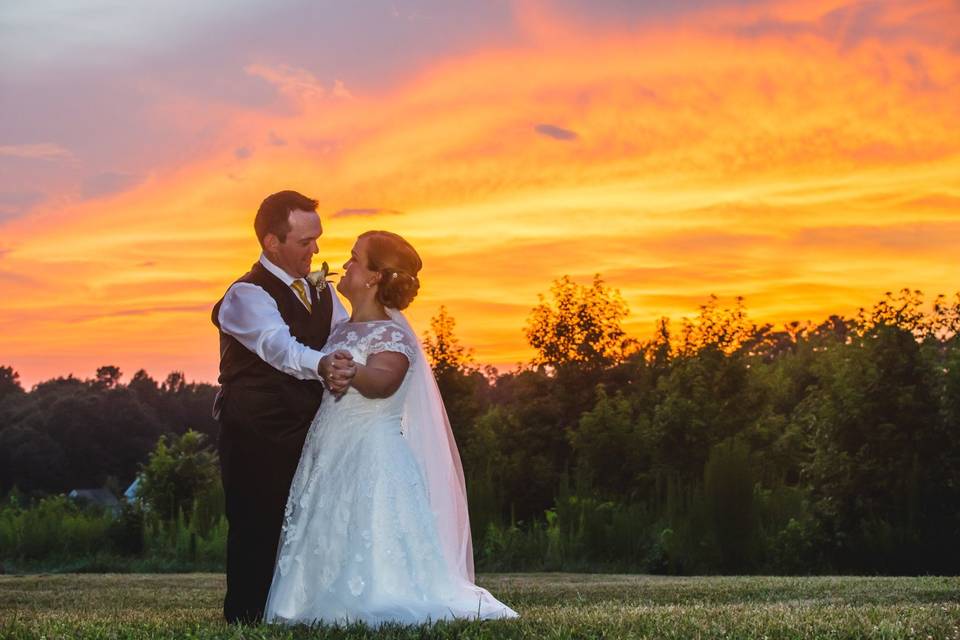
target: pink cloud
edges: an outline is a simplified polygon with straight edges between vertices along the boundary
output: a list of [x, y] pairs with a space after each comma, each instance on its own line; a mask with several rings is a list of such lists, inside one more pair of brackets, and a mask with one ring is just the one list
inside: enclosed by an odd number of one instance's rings
[[36, 144], [8, 145], [0, 145], [0, 156], [5, 157], [12, 157], [28, 159], [66, 159], [72, 157], [72, 153], [67, 149], [59, 145], [52, 143], [38, 143]]

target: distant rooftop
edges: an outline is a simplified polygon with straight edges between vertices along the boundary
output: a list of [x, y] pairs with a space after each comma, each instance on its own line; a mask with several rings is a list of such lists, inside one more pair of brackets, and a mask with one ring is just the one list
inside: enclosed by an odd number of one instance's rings
[[76, 489], [69, 492], [68, 497], [74, 499], [85, 500], [102, 506], [115, 508], [120, 506], [120, 501], [109, 490], [100, 488], [94, 489]]

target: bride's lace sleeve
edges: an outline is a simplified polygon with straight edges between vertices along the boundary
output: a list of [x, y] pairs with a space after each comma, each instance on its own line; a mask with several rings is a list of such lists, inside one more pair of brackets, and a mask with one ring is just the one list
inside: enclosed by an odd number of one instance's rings
[[370, 335], [367, 356], [387, 351], [400, 353], [406, 356], [411, 364], [415, 362], [417, 355], [416, 339], [398, 325], [392, 323], [382, 327]]
[[360, 339], [358, 332], [347, 324], [344, 324], [333, 329], [326, 343], [320, 350], [321, 357], [328, 355], [338, 350], [354, 351], [359, 347]]

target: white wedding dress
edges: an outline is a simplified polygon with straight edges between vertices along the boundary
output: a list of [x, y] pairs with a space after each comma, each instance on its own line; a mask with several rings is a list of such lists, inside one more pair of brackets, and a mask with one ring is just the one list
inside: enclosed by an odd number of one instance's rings
[[[473, 582], [471, 554], [462, 478], [444, 466], [445, 476], [437, 476], [430, 467], [447, 444], [434, 442], [426, 454], [411, 434], [419, 424], [406, 424], [411, 415], [408, 393], [417, 380], [416, 371], [430, 370], [418, 341], [401, 313], [391, 312], [394, 320], [342, 324], [333, 329], [324, 352], [346, 349], [360, 365], [373, 353], [388, 351], [403, 353], [412, 363], [398, 391], [386, 399], [368, 399], [352, 388], [338, 400], [327, 392], [308, 432], [299, 464], [291, 485], [273, 579], [265, 609], [266, 622], [347, 624], [359, 621], [374, 626], [386, 623], [416, 624], [454, 618], [510, 618], [518, 615]], [[437, 502], [447, 490], [457, 499], [461, 515]], [[454, 464], [459, 472], [459, 458], [453, 445]], [[465, 540], [450, 540], [461, 534], [466, 522]]]

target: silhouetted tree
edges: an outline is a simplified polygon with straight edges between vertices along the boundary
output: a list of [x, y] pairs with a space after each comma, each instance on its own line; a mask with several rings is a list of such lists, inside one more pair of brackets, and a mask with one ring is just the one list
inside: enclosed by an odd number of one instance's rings
[[0, 366], [0, 402], [11, 396], [18, 396], [24, 393], [24, 390], [20, 383], [19, 374], [12, 367], [6, 366]]
[[96, 370], [95, 383], [98, 387], [105, 389], [112, 389], [117, 386], [122, 375], [121, 371], [117, 366], [108, 365], [100, 367]]
[[483, 412], [486, 392], [487, 380], [474, 363], [472, 357], [472, 351], [463, 346], [454, 332], [456, 321], [448, 312], [445, 306], [441, 306], [437, 315], [430, 320], [430, 331], [425, 332], [422, 340], [425, 352], [430, 361], [455, 437], [459, 441], [465, 440], [474, 421]]
[[430, 321], [430, 330], [424, 334], [422, 343], [435, 374], [439, 376], [449, 370], [460, 372], [465, 372], [474, 367], [472, 350], [464, 347], [454, 333], [456, 321], [448, 312], [445, 305], [441, 305], [436, 316], [432, 317]]
[[161, 392], [168, 394], [174, 394], [181, 393], [185, 388], [187, 384], [183, 372], [175, 371], [168, 374], [168, 375], [161, 387]]
[[147, 405], [156, 407], [159, 403], [160, 393], [160, 389], [158, 384], [145, 370], [140, 369], [132, 377], [128, 385], [128, 389], [136, 395], [140, 401]]
[[757, 334], [758, 328], [747, 320], [743, 297], [737, 296], [732, 308], [719, 306], [719, 300], [716, 295], [711, 295], [707, 303], [701, 305], [699, 315], [693, 320], [684, 317], [678, 349], [682, 355], [691, 355], [704, 348], [713, 348], [725, 353], [731, 353], [740, 349]]
[[613, 364], [623, 359], [632, 345], [621, 325], [628, 314], [628, 308], [618, 291], [606, 288], [598, 273], [589, 287], [576, 284], [569, 276], [564, 276], [554, 282], [551, 288], [551, 300], [539, 295], [540, 302], [533, 310], [528, 320], [525, 332], [528, 342], [536, 351], [533, 364], [557, 368], [572, 364], [585, 369], [595, 369]]

